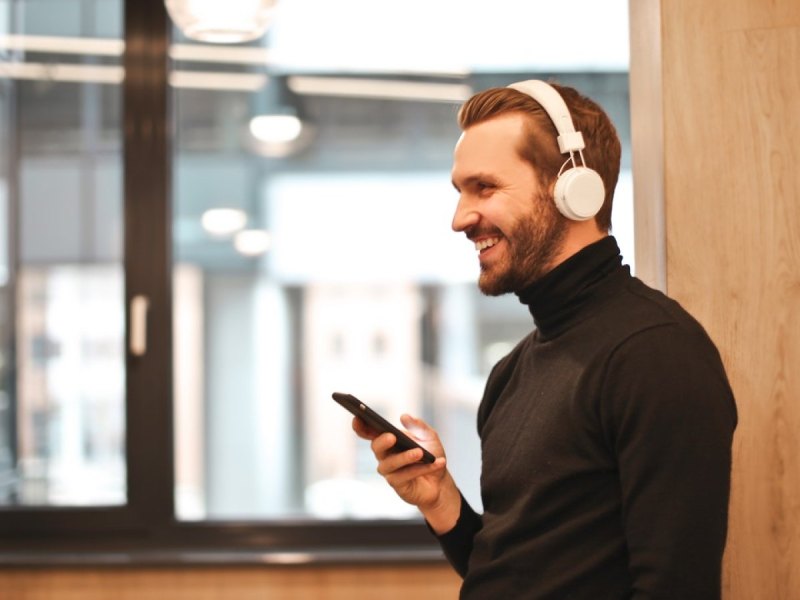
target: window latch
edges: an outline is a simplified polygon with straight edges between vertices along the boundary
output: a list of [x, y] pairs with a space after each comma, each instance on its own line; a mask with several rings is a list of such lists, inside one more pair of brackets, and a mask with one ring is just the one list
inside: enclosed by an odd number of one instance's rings
[[143, 295], [136, 295], [131, 299], [130, 308], [130, 330], [129, 345], [130, 351], [133, 356], [142, 356], [146, 353], [147, 347], [147, 315], [149, 307], [149, 299]]

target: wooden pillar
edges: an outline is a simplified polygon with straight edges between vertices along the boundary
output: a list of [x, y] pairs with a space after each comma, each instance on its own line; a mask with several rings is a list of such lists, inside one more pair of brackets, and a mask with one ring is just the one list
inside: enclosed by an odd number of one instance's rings
[[644, 215], [657, 215], [637, 223], [637, 262], [652, 268], [644, 274], [653, 283], [661, 277], [669, 294], [686, 306], [703, 323], [720, 348], [737, 397], [739, 422], [734, 444], [734, 462], [729, 537], [725, 560], [724, 593], [725, 599], [800, 599], [800, 244], [800, 1], [790, 0], [631, 0], [631, 75], [636, 203]]

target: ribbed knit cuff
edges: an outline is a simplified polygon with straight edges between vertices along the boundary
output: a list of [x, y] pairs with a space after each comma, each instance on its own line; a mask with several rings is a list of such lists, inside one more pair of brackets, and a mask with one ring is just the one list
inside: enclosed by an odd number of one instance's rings
[[448, 561], [463, 579], [466, 574], [470, 555], [472, 551], [474, 537], [482, 526], [481, 518], [468, 503], [462, 493], [461, 500], [460, 514], [455, 526], [445, 534], [437, 535], [426, 521], [427, 527], [437, 538]]

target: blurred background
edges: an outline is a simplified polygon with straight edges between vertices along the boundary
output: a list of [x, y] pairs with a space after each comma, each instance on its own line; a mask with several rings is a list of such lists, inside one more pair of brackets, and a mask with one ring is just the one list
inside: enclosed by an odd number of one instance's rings
[[[490, 366], [533, 328], [530, 315], [514, 296], [484, 298], [476, 288], [477, 262], [472, 245], [449, 229], [456, 200], [449, 174], [458, 106], [475, 91], [532, 77], [575, 86], [601, 103], [616, 123], [623, 145], [623, 169], [616, 195], [613, 227], [627, 263], [634, 267], [628, 83], [628, 1], [520, 2], [513, 0], [382, 3], [366, 0], [209, 3], [192, 16], [191, 2], [167, 1], [174, 27], [168, 53], [169, 118], [170, 168], [168, 264], [172, 323], [168, 369], [172, 382], [173, 514], [178, 521], [241, 520], [419, 519], [377, 476], [369, 446], [352, 435], [349, 415], [329, 398], [332, 391], [352, 392], [396, 422], [404, 411], [422, 416], [441, 432], [450, 466], [469, 501], [477, 508], [480, 461], [474, 416]], [[127, 310], [125, 275], [137, 256], [125, 255], [126, 205], [124, 190], [124, 0], [0, 0], [0, 505], [6, 508], [124, 506], [128, 501], [127, 393], [129, 327], [139, 323]]]

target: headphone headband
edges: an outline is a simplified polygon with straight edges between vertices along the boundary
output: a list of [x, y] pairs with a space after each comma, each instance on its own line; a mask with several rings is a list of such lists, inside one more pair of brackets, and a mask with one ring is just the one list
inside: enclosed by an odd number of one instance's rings
[[[576, 130], [569, 110], [560, 93], [552, 86], [542, 80], [528, 80], [511, 84], [507, 86], [531, 97], [541, 105], [555, 126], [558, 134], [557, 141], [561, 154], [570, 154], [568, 161], [574, 166], [557, 177], [554, 192], [554, 200], [560, 212], [570, 219], [580, 221], [594, 217], [604, 203], [604, 186], [601, 178], [597, 172], [585, 166], [582, 151], [585, 145], [582, 133]], [[575, 165], [575, 152], [579, 154], [582, 166]]]
[[528, 80], [511, 84], [507, 87], [515, 89], [532, 97], [541, 105], [554, 124], [559, 135], [557, 139], [560, 152], [564, 154], [579, 151], [586, 147], [581, 132], [576, 131], [568, 108], [562, 97], [557, 90], [542, 80]]

